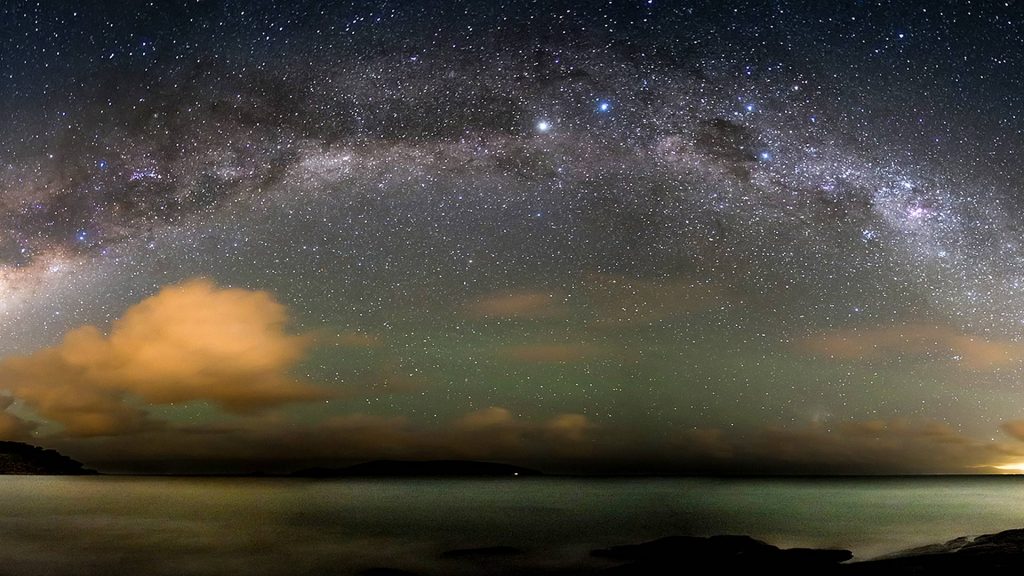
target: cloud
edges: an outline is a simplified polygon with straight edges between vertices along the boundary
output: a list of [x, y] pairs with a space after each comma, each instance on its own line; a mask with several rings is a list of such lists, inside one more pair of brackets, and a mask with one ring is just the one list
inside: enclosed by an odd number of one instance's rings
[[565, 413], [542, 419], [523, 418], [502, 407], [489, 407], [460, 415], [440, 425], [413, 422], [404, 417], [389, 417], [356, 413], [336, 416], [319, 423], [290, 422], [273, 415], [262, 416], [237, 422], [235, 426], [148, 429], [136, 434], [95, 438], [60, 438], [53, 443], [58, 449], [101, 469], [124, 470], [171, 471], [176, 469], [201, 470], [250, 470], [259, 466], [286, 471], [310, 465], [330, 465], [383, 458], [410, 459], [442, 459], [449, 458], [523, 462], [551, 459], [561, 461], [590, 457], [594, 447], [594, 433], [600, 430], [583, 414]]
[[672, 443], [691, 459], [695, 456], [712, 461], [727, 461], [735, 455], [735, 449], [722, 430], [698, 428], [681, 432]]
[[38, 425], [27, 421], [5, 411], [13, 404], [14, 398], [7, 396], [0, 396], [0, 440], [23, 440], [29, 438], [32, 432]]
[[27, 355], [0, 360], [0, 386], [44, 418], [62, 424], [67, 434], [83, 436], [132, 433], [157, 426], [135, 399], [156, 405], [205, 400], [233, 413], [248, 413], [290, 402], [324, 398], [326, 392], [290, 376], [288, 371], [304, 357], [311, 339], [286, 333], [287, 310], [267, 292], [219, 288], [208, 280], [194, 280], [168, 287], [128, 309], [121, 318], [113, 323], [108, 336], [92, 325], [71, 330], [58, 345]]
[[595, 426], [585, 415], [579, 414], [561, 414], [551, 419], [544, 424], [544, 427], [550, 436], [574, 442], [583, 442], [589, 433]]
[[[794, 427], [765, 427], [749, 434], [728, 433], [718, 429], [691, 430], [680, 434], [674, 442], [681, 460], [696, 470], [767, 473], [860, 474], [976, 473], [996, 471], [996, 467], [1007, 462], [1024, 460], [1024, 447], [1013, 444], [981, 441], [963, 436], [944, 422], [895, 418], [860, 421], [847, 421], [828, 426], [817, 424]], [[1016, 429], [1024, 440], [1024, 422]]]
[[1024, 441], [1024, 420], [1016, 420], [1012, 421], [1008, 421], [1003, 423], [1001, 427], [1003, 431], [1018, 440]]
[[[653, 441], [635, 436], [636, 430], [593, 423], [585, 414], [565, 413], [539, 418], [524, 417], [505, 407], [491, 406], [453, 417], [442, 424], [415, 421], [402, 417], [355, 414], [339, 415], [318, 423], [293, 422], [272, 414], [237, 421], [230, 426], [146, 429], [135, 434], [94, 438], [70, 437], [54, 439], [51, 445], [102, 470], [132, 470], [165, 471], [182, 470], [241, 471], [259, 469], [286, 471], [313, 465], [333, 466], [382, 458], [409, 459], [471, 459], [535, 465], [547, 470], [641, 473], [802, 474], [891, 474], [1000, 472], [999, 466], [1024, 462], [1024, 445], [1016, 442], [989, 442], [963, 436], [945, 422], [899, 418], [838, 422], [833, 425], [768, 426], [746, 429], [703, 428], [682, 430], [671, 437]], [[1024, 423], [1010, 423], [1005, 427], [1012, 436], [1024, 441]]]
[[516, 421], [511, 412], [507, 409], [499, 407], [489, 407], [465, 415], [458, 419], [455, 423], [456, 428], [475, 431], [500, 427], [505, 427]]
[[913, 324], [903, 325], [841, 329], [805, 338], [797, 343], [798, 348], [806, 352], [834, 359], [848, 361], [883, 360], [898, 360], [908, 357], [918, 357], [932, 359], [936, 357], [947, 359], [969, 369], [981, 371], [996, 370], [1020, 364], [1024, 359], [1024, 343], [1002, 339], [991, 339], [963, 333], [951, 327]]
[[467, 312], [471, 317], [481, 319], [490, 319], [545, 318], [563, 316], [568, 312], [564, 298], [551, 293], [538, 291], [522, 291], [520, 292], [504, 292], [485, 295], [467, 304], [466, 308]]
[[517, 417], [507, 408], [493, 406], [463, 415], [439, 435], [441, 445], [465, 457], [484, 457], [496, 455], [517, 458], [549, 457], [555, 455], [579, 455], [586, 451], [590, 432], [596, 428], [585, 415], [572, 413], [559, 414], [545, 420], [537, 421]]
[[[460, 414], [441, 424], [413, 420], [400, 416], [383, 416], [354, 413], [335, 416], [318, 423], [291, 421], [274, 412], [215, 426], [153, 427], [130, 434], [97, 438], [65, 437], [52, 439], [51, 445], [102, 470], [171, 471], [180, 470], [237, 471], [260, 469], [286, 471], [314, 465], [332, 466], [381, 458], [410, 459], [471, 459], [536, 465], [547, 470], [642, 473], [803, 474], [893, 474], [1001, 472], [999, 467], [1024, 462], [1024, 447], [1021, 443], [981, 441], [962, 435], [946, 422], [897, 418], [837, 422], [831, 425], [768, 426], [744, 429], [701, 428], [681, 430], [669, 438], [659, 437], [658, 442], [636, 436], [636, 430], [597, 424], [581, 413], [565, 413], [530, 419], [498, 405]], [[1024, 441], [1024, 420], [1006, 423], [1007, 434]]]

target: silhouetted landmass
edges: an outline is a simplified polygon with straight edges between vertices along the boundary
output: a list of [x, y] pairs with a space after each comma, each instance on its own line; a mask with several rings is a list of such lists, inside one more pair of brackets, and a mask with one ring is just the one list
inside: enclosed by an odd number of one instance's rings
[[[708, 538], [673, 536], [645, 543], [593, 550], [590, 556], [604, 561], [593, 567], [581, 562], [573, 566], [559, 567], [557, 563], [519, 548], [504, 546], [450, 550], [440, 556], [453, 562], [462, 561], [466, 563], [458, 570], [458, 574], [503, 575], [589, 576], [594, 575], [678, 576], [684, 574], [736, 573], [741, 574], [770, 573], [805, 575], [834, 574], [849, 568], [841, 563], [852, 558], [852, 552], [845, 550], [808, 549], [781, 549], [746, 536], [716, 536]], [[390, 568], [376, 568], [363, 573], [385, 575]]]
[[1018, 573], [1024, 569], [1024, 529], [1015, 529], [1002, 532], [974, 537], [962, 537], [943, 543], [913, 549], [871, 561], [853, 563], [846, 567], [849, 574], [897, 574], [904, 575], [927, 574], [960, 574], [968, 572], [987, 573]]
[[[455, 562], [464, 561], [460, 574], [523, 574], [561, 576], [619, 575], [636, 576], [677, 576], [681, 574], [754, 574], [759, 573], [793, 575], [909, 576], [939, 574], [989, 573], [1010, 574], [1024, 570], [1024, 528], [975, 537], [962, 537], [943, 543], [916, 548], [869, 561], [847, 562], [853, 557], [851, 551], [834, 549], [782, 549], [747, 536], [724, 536], [700, 537], [672, 536], [644, 543], [593, 550], [590, 556], [608, 562], [598, 566], [578, 565], [561, 567], [545, 561], [543, 570], [523, 560], [538, 560], [537, 553], [507, 546], [451, 550], [443, 553], [442, 558]], [[374, 568], [363, 574], [408, 576], [414, 573], [388, 568]]]
[[960, 537], [944, 543], [915, 548], [869, 561], [848, 562], [852, 557], [851, 551], [830, 549], [781, 549], [746, 536], [669, 537], [645, 543], [594, 550], [592, 556], [620, 563], [607, 568], [589, 569], [567, 568], [561, 575], [605, 574], [663, 576], [691, 573], [709, 573], [695, 568], [714, 567], [714, 572], [733, 573], [772, 573], [806, 575], [905, 576], [938, 574], [991, 573], [1020, 573], [1024, 568], [1024, 528], [974, 537]]
[[534, 476], [543, 475], [539, 471], [521, 467], [503, 464], [486, 462], [451, 460], [423, 461], [409, 461], [379, 460], [360, 464], [345, 468], [310, 468], [293, 473], [292, 476], [312, 478], [379, 477], [493, 477]]
[[721, 571], [725, 573], [735, 570], [789, 574], [815, 574], [832, 573], [840, 568], [840, 563], [852, 559], [852, 553], [847, 550], [817, 549], [782, 549], [746, 536], [714, 536], [709, 538], [675, 536], [644, 543], [594, 550], [591, 555], [624, 563], [609, 570], [613, 574], [659, 575], [678, 574], [691, 571], [690, 566], [713, 566], [716, 572]]
[[81, 463], [50, 449], [45, 449], [24, 443], [7, 441], [0, 441], [0, 474], [11, 475], [82, 475], [97, 474], [92, 470], [88, 469]]
[[637, 545], [621, 546], [593, 551], [592, 555], [624, 563], [601, 573], [656, 576], [690, 572], [689, 567], [706, 565], [729, 574], [731, 570], [788, 574], [859, 575], [906, 575], [984, 573], [1018, 573], [1024, 569], [1024, 528], [975, 537], [962, 537], [943, 543], [916, 548], [870, 561], [847, 562], [852, 556], [848, 550], [782, 549], [745, 536], [716, 536], [708, 538], [670, 537]]

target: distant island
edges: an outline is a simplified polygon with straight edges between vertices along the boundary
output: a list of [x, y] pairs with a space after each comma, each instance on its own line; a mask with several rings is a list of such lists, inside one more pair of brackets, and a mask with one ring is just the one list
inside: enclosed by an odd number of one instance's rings
[[539, 476], [543, 474], [539, 471], [522, 467], [497, 463], [472, 461], [450, 460], [416, 461], [378, 460], [341, 468], [309, 468], [295, 472], [291, 476], [309, 478], [381, 477], [496, 477]]
[[9, 441], [0, 441], [0, 474], [5, 475], [86, 475], [97, 474], [96, 471], [85, 468], [83, 464], [52, 449], [46, 449], [24, 443]]

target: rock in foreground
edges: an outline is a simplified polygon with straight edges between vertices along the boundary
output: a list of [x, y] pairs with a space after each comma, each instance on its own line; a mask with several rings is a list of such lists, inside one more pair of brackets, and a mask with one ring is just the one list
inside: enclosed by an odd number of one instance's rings
[[11, 475], [80, 475], [97, 474], [92, 470], [86, 469], [82, 463], [49, 449], [45, 449], [20, 442], [0, 441], [0, 474]]
[[716, 571], [740, 570], [777, 571], [782, 574], [832, 574], [840, 568], [840, 563], [852, 558], [852, 552], [845, 550], [817, 549], [781, 549], [747, 536], [714, 536], [709, 538], [674, 536], [640, 544], [614, 547], [592, 551], [593, 556], [626, 563], [611, 569], [611, 573], [645, 575], [678, 574], [684, 566], [714, 566]]
[[[819, 576], [844, 575], [912, 576], [917, 575], [986, 573], [1009, 574], [1024, 571], [1024, 528], [975, 537], [962, 537], [943, 543], [917, 548], [870, 561], [848, 562], [852, 557], [851, 551], [830, 549], [782, 549], [747, 536], [721, 536], [703, 537], [673, 536], [643, 543], [592, 550], [591, 556], [602, 561], [599, 566], [558, 566], [547, 561], [542, 569], [529, 563], [532, 552], [508, 546], [452, 550], [440, 556], [449, 561], [465, 561], [457, 573], [485, 576], [513, 575], [574, 576], [624, 575], [633, 576], [678, 576], [684, 574], [767, 574]], [[412, 572], [379, 568], [370, 570], [366, 574], [414, 576]]]
[[1024, 529], [1016, 529], [974, 537], [961, 537], [944, 543], [908, 550], [898, 554], [874, 560], [849, 564], [847, 572], [853, 574], [899, 574], [903, 575], [926, 574], [963, 573], [974, 571], [1017, 572], [1024, 569]]

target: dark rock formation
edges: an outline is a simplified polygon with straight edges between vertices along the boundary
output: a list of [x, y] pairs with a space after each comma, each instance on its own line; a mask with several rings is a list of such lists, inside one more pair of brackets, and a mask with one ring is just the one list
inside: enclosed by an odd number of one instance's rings
[[849, 574], [899, 574], [903, 575], [961, 573], [970, 571], [985, 572], [997, 571], [1003, 573], [1024, 570], [1024, 529], [1015, 529], [1002, 532], [974, 537], [960, 537], [945, 543], [916, 548], [875, 560], [855, 563], [846, 566]]
[[[874, 560], [849, 563], [853, 555], [847, 550], [813, 549], [782, 549], [746, 536], [713, 536], [709, 538], [674, 536], [643, 543], [593, 550], [591, 555], [608, 563], [602, 566], [543, 566], [524, 563], [528, 556], [523, 550], [509, 546], [448, 550], [441, 555], [443, 559], [468, 561], [459, 567], [458, 573], [479, 575], [584, 576], [611, 575], [662, 576], [686, 574], [753, 574], [760, 573], [789, 575], [891, 575], [910, 576], [917, 575], [979, 573], [1016, 573], [1024, 568], [1024, 528], [975, 537], [961, 537], [944, 543], [916, 548]], [[414, 576], [411, 572], [389, 568], [373, 568], [360, 573], [366, 576]]]
[[[853, 555], [847, 550], [812, 549], [782, 549], [746, 536], [713, 536], [709, 538], [674, 536], [643, 543], [593, 550], [590, 555], [608, 562], [602, 566], [536, 566], [523, 563], [528, 556], [522, 549], [508, 546], [450, 550], [440, 556], [445, 559], [467, 561], [459, 567], [459, 574], [499, 575], [566, 576], [628, 575], [661, 576], [688, 574], [727, 574], [838, 575], [859, 575], [907, 576], [942, 574], [987, 573], [1010, 574], [1024, 570], [1024, 528], [982, 536], [957, 538], [944, 543], [920, 547], [873, 560], [849, 563]], [[386, 568], [374, 568], [361, 573], [367, 576], [413, 576], [410, 572]]]
[[53, 450], [45, 449], [18, 442], [0, 441], [0, 474], [17, 475], [78, 475], [95, 474], [95, 471], [84, 468], [83, 464]]
[[312, 468], [299, 471], [291, 474], [298, 477], [319, 478], [366, 477], [508, 477], [542, 475], [539, 471], [511, 465], [485, 462], [450, 460], [426, 461], [407, 461], [379, 460], [338, 469], [328, 468]]
[[832, 574], [844, 567], [839, 564], [852, 558], [852, 553], [846, 550], [782, 549], [746, 536], [715, 536], [708, 538], [675, 536], [635, 545], [620, 546], [592, 551], [593, 556], [626, 563], [610, 569], [610, 573], [656, 575], [679, 574], [686, 566], [713, 566], [715, 571], [727, 572], [731, 570], [774, 571], [784, 574]]
[[781, 549], [745, 536], [669, 537], [641, 544], [615, 547], [593, 551], [591, 555], [623, 563], [609, 569], [608, 573], [657, 575], [680, 574], [687, 566], [707, 566], [726, 573], [731, 570], [785, 574], [897, 575], [903, 576], [979, 572], [1014, 573], [1024, 570], [1024, 528], [975, 537], [962, 537], [943, 543], [916, 548], [874, 560], [846, 563], [853, 556], [847, 550]]

